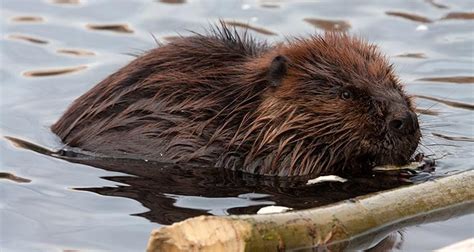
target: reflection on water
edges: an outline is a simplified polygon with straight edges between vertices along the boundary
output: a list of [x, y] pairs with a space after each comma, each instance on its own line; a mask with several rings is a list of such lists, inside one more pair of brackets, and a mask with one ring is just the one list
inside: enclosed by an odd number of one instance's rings
[[91, 56], [95, 55], [95, 53], [91, 51], [79, 49], [58, 49], [57, 52], [59, 53], [71, 55], [78, 56]]
[[[333, 30], [357, 34], [380, 46], [394, 64], [409, 94], [414, 95], [423, 130], [421, 151], [438, 159], [436, 171], [431, 174], [421, 173], [415, 179], [423, 180], [474, 168], [474, 94], [473, 76], [474, 6], [472, 1], [419, 0], [415, 1], [345, 1], [341, 0], [301, 1], [234, 0], [230, 1], [109, 0], [99, 1], [57, 0], [3, 0], [1, 7], [2, 15], [0, 111], [0, 226], [0, 246], [2, 251], [47, 251], [76, 250], [135, 251], [144, 249], [150, 229], [200, 214], [231, 214], [254, 213], [262, 206], [275, 204], [301, 209], [322, 205], [390, 187], [398, 186], [403, 182], [378, 175], [374, 177], [351, 179], [345, 183], [334, 182], [305, 186], [301, 180], [277, 180], [212, 169], [198, 169], [126, 160], [89, 159], [79, 156], [51, 157], [54, 153], [37, 154], [42, 150], [28, 151], [13, 145], [3, 136], [13, 136], [53, 149], [61, 149], [62, 145], [49, 129], [73, 99], [134, 58], [130, 56], [155, 47], [154, 36], [158, 41], [171, 42], [179, 35], [188, 36], [191, 29], [202, 33], [204, 27], [220, 18], [239, 29], [248, 28], [255, 37], [273, 42], [283, 41], [286, 37], [299, 36]], [[371, 250], [384, 251], [383, 246], [395, 246], [394, 250], [423, 251], [435, 249], [474, 235], [470, 225], [474, 220], [472, 214], [456, 219], [408, 228], [404, 231], [403, 242], [389, 237]]]
[[19, 16], [11, 18], [11, 21], [16, 22], [26, 22], [37, 23], [42, 22], [45, 20], [41, 17], [35, 16]]
[[450, 8], [446, 5], [439, 3], [434, 0], [424, 0], [428, 3], [437, 8], [442, 9], [447, 9]]
[[6, 179], [19, 183], [27, 183], [31, 182], [31, 180], [24, 178], [16, 176], [10, 173], [4, 172], [0, 172], [0, 179]]
[[474, 104], [470, 103], [459, 102], [457, 101], [453, 101], [437, 98], [424, 95], [417, 95], [418, 98], [426, 99], [429, 100], [445, 104], [446, 105], [458, 108], [473, 110], [474, 110]]
[[186, 2], [186, 0], [158, 0], [162, 3], [173, 4], [182, 4]]
[[311, 18], [305, 18], [304, 21], [305, 21], [316, 27], [326, 31], [330, 31], [347, 32], [351, 27], [351, 26], [347, 21], [339, 20], [327, 20]]
[[468, 83], [473, 84], [474, 82], [474, 76], [454, 76], [452, 77], [440, 77], [422, 78], [417, 80], [420, 81], [424, 81], [435, 82], [444, 83], [448, 82], [451, 83], [464, 84]]
[[449, 13], [441, 19], [474, 19], [474, 12], [453, 12]]
[[16, 34], [12, 35], [9, 35], [8, 38], [16, 40], [21, 40], [33, 43], [42, 44], [47, 44], [48, 42], [48, 41], [41, 39], [33, 37], [28, 35], [23, 35]]
[[87, 28], [94, 30], [102, 30], [115, 32], [120, 33], [133, 33], [133, 31], [128, 25], [124, 24], [89, 24], [88, 23]]
[[407, 19], [412, 21], [424, 23], [430, 23], [433, 21], [427, 18], [416, 14], [412, 14], [408, 13], [391, 11], [387, 11], [386, 13], [387, 15], [399, 17]]
[[[403, 182], [390, 177], [355, 178], [346, 183], [330, 182], [306, 186], [304, 182], [298, 179], [290, 180], [274, 178], [257, 177], [253, 175], [225, 170], [208, 168], [197, 168], [178, 166], [168, 166], [161, 164], [156, 164], [128, 161], [122, 161], [115, 163], [108, 161], [88, 160], [83, 163], [108, 170], [125, 172], [136, 176], [118, 176], [102, 177], [105, 179], [125, 184], [128, 186], [87, 188], [77, 189], [90, 191], [109, 196], [122, 196], [137, 200], [151, 211], [139, 214], [151, 221], [163, 224], [169, 224], [191, 217], [206, 214], [212, 207], [200, 209], [188, 203], [180, 207], [176, 205], [177, 198], [169, 195], [174, 195], [180, 198], [184, 196], [199, 196], [211, 203], [218, 198], [228, 198], [229, 203], [233, 197], [241, 198], [243, 195], [258, 194], [259, 198], [245, 197], [254, 204], [247, 206], [250, 202], [243, 201], [237, 206], [232, 207], [233, 204], [223, 204], [224, 213], [239, 214], [255, 214], [259, 208], [268, 205], [277, 205], [290, 207], [294, 209], [305, 209], [323, 205], [351, 198], [369, 193], [402, 185]], [[143, 171], [141, 175], [137, 175], [137, 170]], [[197, 197], [194, 202], [200, 202]]]
[[449, 140], [454, 141], [463, 141], [474, 142], [474, 138], [470, 137], [458, 136], [450, 136], [439, 133], [432, 133], [433, 136], [435, 136]]
[[278, 34], [274, 32], [267, 29], [262, 28], [253, 26], [247, 23], [245, 23], [234, 21], [225, 21], [225, 24], [232, 26], [246, 29], [250, 30], [266, 35], [276, 35]]
[[[208, 167], [195, 167], [179, 164], [169, 164], [148, 160], [99, 157], [77, 150], [65, 150], [53, 151], [29, 142], [17, 138], [5, 137], [15, 146], [60, 159], [75, 163], [84, 164], [106, 170], [125, 173], [125, 175], [101, 177], [125, 185], [109, 187], [75, 188], [76, 190], [89, 191], [108, 196], [119, 196], [134, 199], [151, 211], [136, 215], [142, 216], [153, 222], [164, 224], [170, 224], [191, 217], [206, 214], [209, 209], [199, 209], [186, 204], [181, 207], [176, 205], [177, 199], [186, 196], [199, 196], [211, 202], [216, 198], [225, 198], [232, 203], [232, 197], [242, 198], [255, 202], [247, 206], [250, 202], [242, 202], [233, 208], [230, 204], [224, 204], [225, 213], [240, 214], [255, 214], [259, 208], [268, 205], [282, 205], [296, 209], [305, 209], [324, 205], [352, 198], [369, 193], [388, 189], [413, 183], [401, 176], [388, 176], [381, 174], [374, 174], [367, 177], [354, 177], [345, 182], [331, 181], [321, 183], [307, 184], [308, 177], [278, 177], [258, 176], [238, 171]], [[410, 179], [418, 183], [430, 178], [429, 174], [423, 173]], [[194, 198], [197, 203], [203, 199]]]
[[51, 0], [52, 3], [59, 4], [79, 4], [80, 2], [80, 0]]
[[414, 58], [418, 58], [423, 59], [421, 58], [426, 58], [426, 55], [423, 53], [406, 53], [402, 54], [396, 55], [396, 57], [401, 57]]
[[36, 70], [32, 70], [24, 72], [23, 75], [29, 77], [42, 77], [55, 75], [59, 75], [68, 74], [86, 69], [88, 67], [86, 66], [77, 66], [75, 67], [65, 67], [52, 69]]

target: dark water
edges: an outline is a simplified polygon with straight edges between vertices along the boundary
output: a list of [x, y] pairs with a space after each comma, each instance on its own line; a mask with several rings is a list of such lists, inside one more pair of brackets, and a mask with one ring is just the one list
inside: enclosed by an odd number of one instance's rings
[[[272, 41], [282, 40], [286, 36], [304, 35], [329, 29], [344, 30], [362, 36], [379, 45], [395, 65], [410, 94], [416, 95], [424, 131], [423, 146], [420, 150], [438, 159], [436, 172], [428, 176], [441, 176], [474, 168], [474, 1], [464, 1], [221, 1], [83, 0], [57, 1], [1, 0], [0, 113], [0, 251], [61, 251], [70, 249], [84, 251], [139, 251], [144, 249], [151, 229], [188, 217], [204, 214], [224, 215], [256, 212], [261, 206], [275, 204], [303, 208], [315, 206], [398, 185], [382, 177], [352, 180], [347, 183], [333, 183], [294, 190], [299, 181], [271, 181], [223, 171], [193, 170], [162, 166], [160, 170], [150, 168], [154, 164], [92, 161], [73, 163], [16, 147], [3, 136], [17, 137], [51, 149], [61, 148], [61, 142], [50, 132], [49, 127], [74, 99], [133, 58], [130, 54], [137, 54], [156, 46], [151, 34], [163, 41], [171, 41], [177, 33], [188, 34], [187, 30], [202, 31], [208, 24], [222, 18], [237, 26], [250, 25], [255, 36]], [[450, 220], [404, 229], [403, 241], [397, 249], [405, 251], [422, 251], [435, 249], [474, 236], [474, 218], [473, 214]]]

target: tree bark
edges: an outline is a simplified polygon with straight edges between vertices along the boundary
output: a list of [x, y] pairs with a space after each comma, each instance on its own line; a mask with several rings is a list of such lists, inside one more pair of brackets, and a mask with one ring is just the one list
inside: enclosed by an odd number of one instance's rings
[[299, 249], [326, 248], [337, 251], [345, 249], [356, 249], [369, 248], [385, 237], [389, 233], [404, 227], [448, 218], [474, 212], [474, 169], [459, 174], [427, 182], [363, 196], [319, 208], [275, 214], [226, 216], [222, 217], [212, 216], [199, 216], [152, 231], [149, 241], [147, 251], [251, 251]]

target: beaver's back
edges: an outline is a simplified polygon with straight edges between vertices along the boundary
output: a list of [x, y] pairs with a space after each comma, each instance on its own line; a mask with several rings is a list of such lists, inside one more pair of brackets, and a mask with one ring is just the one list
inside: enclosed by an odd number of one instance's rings
[[248, 82], [249, 74], [260, 74], [248, 62], [268, 49], [265, 44], [255, 42], [247, 36], [240, 36], [234, 31], [224, 27], [215, 31], [210, 35], [199, 35], [181, 38], [171, 43], [152, 50], [108, 77], [76, 100], [60, 119], [51, 129], [68, 145], [111, 156], [129, 157], [167, 161], [182, 161], [207, 164], [217, 159], [240, 125], [244, 118], [260, 99], [260, 95], [265, 87], [264, 83]]

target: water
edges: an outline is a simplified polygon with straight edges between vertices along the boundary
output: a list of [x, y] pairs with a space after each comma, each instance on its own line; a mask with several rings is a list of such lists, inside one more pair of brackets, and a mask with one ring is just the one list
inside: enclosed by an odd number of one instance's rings
[[[0, 247], [2, 251], [59, 251], [70, 250], [93, 251], [137, 251], [144, 249], [151, 229], [199, 214], [222, 214], [255, 213], [261, 206], [274, 204], [305, 208], [316, 206], [381, 189], [378, 184], [366, 186], [374, 180], [351, 182], [347, 184], [333, 183], [304, 190], [293, 190], [290, 182], [269, 182], [251, 179], [242, 174], [219, 175], [213, 171], [184, 171], [170, 175], [171, 170], [150, 172], [146, 165], [127, 164], [128, 170], [113, 165], [72, 163], [16, 147], [3, 136], [17, 137], [51, 149], [61, 148], [61, 143], [49, 128], [73, 100], [104, 78], [134, 58], [128, 54], [138, 54], [155, 46], [152, 35], [163, 41], [170, 41], [177, 33], [188, 34], [187, 30], [201, 30], [220, 18], [253, 27], [255, 37], [278, 42], [286, 36], [304, 35], [329, 29], [347, 30], [378, 44], [391, 59], [410, 94], [424, 96], [417, 99], [424, 136], [422, 151], [439, 159], [435, 173], [429, 176], [441, 176], [474, 168], [474, 38], [473, 1], [259, 1], [216, 1], [76, 0], [64, 1], [2, 0], [1, 10], [0, 137]], [[446, 221], [406, 228], [399, 250], [408, 251], [432, 250], [474, 236], [474, 218], [473, 214]], [[396, 185], [386, 182], [386, 188]]]

